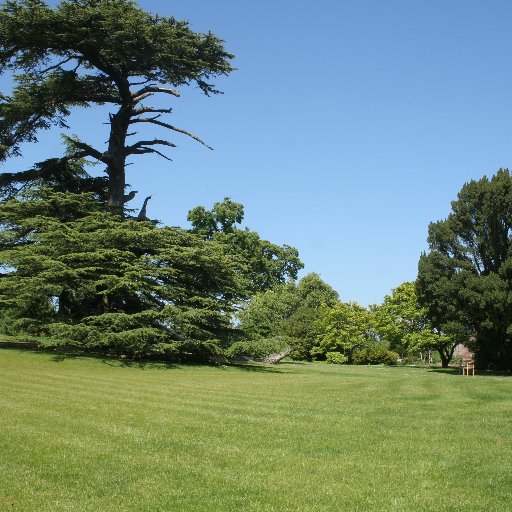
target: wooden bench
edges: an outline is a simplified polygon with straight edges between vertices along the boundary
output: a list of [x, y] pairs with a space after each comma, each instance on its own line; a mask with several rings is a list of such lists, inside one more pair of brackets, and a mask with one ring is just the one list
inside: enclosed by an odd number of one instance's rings
[[468, 376], [470, 371], [472, 372], [472, 376], [475, 376], [475, 364], [473, 359], [464, 359], [462, 362], [462, 372], [463, 376], [464, 374]]

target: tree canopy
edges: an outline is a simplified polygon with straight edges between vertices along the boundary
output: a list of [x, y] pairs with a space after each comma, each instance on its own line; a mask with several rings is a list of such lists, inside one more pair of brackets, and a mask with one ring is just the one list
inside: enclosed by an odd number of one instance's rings
[[313, 350], [313, 355], [327, 354], [333, 352], [338, 352], [344, 355], [349, 363], [354, 362], [354, 354], [356, 350], [368, 347], [375, 341], [375, 335], [372, 329], [373, 324], [372, 315], [370, 311], [355, 302], [340, 302], [332, 307], [323, 306], [318, 322], [318, 344]]
[[430, 224], [428, 240], [430, 250], [420, 258], [417, 286], [420, 303], [424, 306], [433, 325], [441, 332], [458, 335], [475, 349], [479, 366], [512, 370], [512, 177], [507, 169], [500, 169], [495, 176], [465, 183], [452, 205], [452, 210], [447, 219]]
[[241, 262], [227, 252], [223, 246], [213, 241], [206, 242], [198, 236], [179, 228], [157, 227], [152, 223], [125, 219], [106, 210], [90, 195], [59, 192], [43, 189], [19, 199], [7, 201], [0, 205], [0, 303], [3, 315], [10, 315], [10, 327], [13, 334], [26, 333], [37, 336], [40, 343], [74, 345], [87, 349], [106, 350], [131, 356], [137, 356], [159, 353], [183, 355], [186, 351], [205, 358], [220, 347], [233, 333], [231, 318], [239, 301], [248, 297], [248, 288], [240, 268]]
[[212, 209], [208, 210], [201, 205], [189, 211], [188, 218], [192, 225], [191, 232], [195, 233], [207, 240], [214, 241], [223, 245], [233, 255], [245, 261], [244, 274], [250, 283], [254, 293], [264, 291], [283, 283], [290, 279], [295, 280], [299, 271], [305, 265], [300, 261], [297, 249], [287, 245], [280, 246], [260, 238], [258, 233], [247, 228], [242, 229], [238, 226], [244, 221], [244, 208], [242, 204], [234, 202], [230, 198], [226, 198], [221, 202], [215, 203]]
[[160, 107], [148, 103], [154, 96], [179, 97], [181, 93], [175, 88], [194, 84], [207, 95], [219, 92], [211, 82], [212, 78], [230, 73], [233, 69], [229, 61], [234, 57], [224, 49], [222, 40], [211, 33], [203, 34], [192, 32], [187, 22], [148, 13], [129, 0], [63, 0], [53, 9], [41, 0], [8, 0], [0, 8], [0, 65], [2, 70], [13, 73], [14, 86], [11, 94], [0, 97], [0, 159], [19, 154], [23, 142], [37, 142], [38, 132], [55, 126], [67, 128], [67, 119], [73, 108], [83, 108], [98, 105], [107, 105], [111, 108], [108, 120], [110, 131], [106, 147], [96, 147], [77, 137], [67, 137], [69, 151], [62, 157], [53, 159], [26, 172], [4, 174], [0, 180], [0, 186], [4, 189], [56, 171], [68, 162], [87, 157], [104, 164], [107, 179], [108, 203], [113, 207], [122, 207], [125, 201], [125, 167], [129, 157], [151, 153], [167, 157], [162, 151], [176, 146], [165, 137], [137, 136], [137, 132], [143, 125], [187, 135], [205, 145], [199, 137], [165, 119], [173, 111], [170, 106]]
[[447, 367], [451, 360], [456, 346], [460, 341], [458, 337], [441, 333], [433, 327], [427, 316], [427, 308], [419, 306], [416, 290], [416, 282], [406, 282], [393, 289], [391, 295], [386, 295], [382, 304], [372, 307], [374, 315], [374, 328], [382, 340], [388, 343], [390, 348], [398, 353], [403, 357], [419, 352], [433, 349], [439, 353], [441, 361], [443, 367]]
[[292, 281], [280, 285], [261, 293], [257, 293], [239, 314], [240, 324], [241, 329], [249, 335], [256, 338], [266, 338], [278, 336], [283, 336], [289, 338], [293, 347], [292, 356], [297, 359], [311, 359], [311, 350], [316, 341], [316, 325], [322, 304], [332, 306], [338, 302], [338, 294], [315, 273], [305, 275], [298, 283]]

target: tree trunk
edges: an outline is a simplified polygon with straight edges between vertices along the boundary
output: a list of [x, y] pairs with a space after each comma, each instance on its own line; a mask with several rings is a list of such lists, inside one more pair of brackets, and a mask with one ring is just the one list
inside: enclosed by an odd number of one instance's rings
[[263, 357], [263, 362], [271, 364], [276, 364], [280, 362], [283, 359], [291, 354], [291, 350], [290, 348], [286, 348], [281, 352], [280, 353], [271, 355], [264, 358]]
[[109, 195], [108, 204], [111, 208], [122, 214], [124, 206], [124, 202], [125, 188], [126, 140], [128, 129], [130, 124], [132, 105], [123, 105], [115, 115], [111, 115], [110, 120], [111, 127], [109, 139], [108, 153], [109, 161], [107, 172], [109, 178], [108, 191]]
[[120, 158], [119, 156], [113, 155], [112, 160], [109, 165], [107, 171], [109, 177], [108, 188], [109, 199], [108, 200], [108, 205], [114, 210], [119, 210], [120, 214], [124, 206], [125, 180], [125, 165], [124, 158]]
[[440, 350], [438, 351], [440, 355], [442, 368], [447, 368], [449, 364], [451, 358], [446, 355], [443, 350]]

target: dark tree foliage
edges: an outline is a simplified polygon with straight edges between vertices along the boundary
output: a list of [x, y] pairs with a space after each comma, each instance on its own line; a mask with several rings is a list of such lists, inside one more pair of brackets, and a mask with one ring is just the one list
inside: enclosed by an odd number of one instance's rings
[[32, 169], [16, 173], [0, 173], [0, 200], [12, 199], [24, 191], [36, 187], [49, 187], [56, 191], [68, 191], [74, 193], [79, 193], [83, 192], [92, 193], [97, 200], [106, 204], [108, 199], [108, 179], [104, 177], [93, 177], [85, 169], [85, 163], [82, 159], [70, 160], [63, 158], [53, 158], [35, 164]]
[[479, 366], [500, 369], [512, 370], [512, 177], [507, 169], [500, 169], [494, 177], [466, 183], [458, 195], [458, 199], [452, 203], [452, 210], [447, 219], [429, 225], [429, 240], [430, 252], [420, 257], [417, 290], [420, 303], [426, 308], [433, 325], [441, 331], [464, 338], [467, 344], [473, 345]]
[[223, 42], [212, 33], [202, 34], [193, 32], [186, 22], [147, 13], [130, 0], [65, 0], [52, 9], [43, 0], [14, 0], [4, 2], [0, 8], [0, 64], [2, 71], [13, 72], [14, 86], [12, 94], [0, 96], [0, 157], [4, 159], [11, 155], [19, 154], [22, 142], [37, 142], [38, 131], [56, 126], [65, 128], [72, 108], [107, 104], [112, 108], [108, 120], [110, 131], [106, 147], [99, 148], [77, 138], [68, 138], [69, 151], [63, 158], [44, 163], [25, 173], [13, 173], [2, 176], [0, 189], [33, 181], [59, 172], [59, 167], [72, 160], [88, 157], [104, 164], [107, 177], [108, 201], [111, 207], [121, 208], [125, 201], [125, 165], [130, 156], [152, 153], [165, 156], [161, 148], [172, 148], [176, 145], [164, 137], [135, 137], [139, 128], [143, 126], [184, 134], [206, 145], [203, 141], [193, 134], [172, 124], [165, 117], [172, 113], [170, 106], [160, 107], [147, 102], [156, 96], [179, 97], [177, 87], [194, 84], [207, 95], [218, 92], [210, 81], [213, 77], [229, 74], [233, 69], [230, 64], [231, 55], [224, 50]]
[[207, 357], [216, 351], [225, 340], [233, 337], [231, 318], [239, 301], [247, 298], [247, 287], [237, 259], [227, 253], [224, 246], [178, 228], [158, 228], [153, 223], [124, 219], [107, 211], [89, 194], [74, 194], [44, 190], [30, 191], [24, 198], [4, 202], [0, 207], [0, 308], [5, 316], [8, 312], [11, 334], [30, 333], [43, 345], [72, 344], [86, 349], [107, 351], [134, 356], [164, 354], [176, 357]]

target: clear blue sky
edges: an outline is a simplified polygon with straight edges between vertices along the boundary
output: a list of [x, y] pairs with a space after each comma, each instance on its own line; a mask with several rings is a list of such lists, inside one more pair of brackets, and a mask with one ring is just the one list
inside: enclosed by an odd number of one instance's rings
[[[316, 0], [261, 0], [252, 3], [235, 0], [141, 0], [140, 5], [150, 11], [189, 20], [193, 29], [204, 32], [210, 30], [225, 40], [238, 71], [216, 82], [226, 94], [205, 99], [196, 90], [183, 88], [181, 99], [167, 98], [174, 106], [173, 123], [195, 132], [216, 149], [212, 152], [182, 136], [171, 136], [178, 146], [172, 153], [173, 163], [142, 155], [128, 169], [128, 180], [139, 193], [133, 207], [139, 207], [145, 195], [154, 194], [149, 214], [169, 225], [186, 225], [187, 210], [197, 205], [210, 206], [227, 196], [245, 205], [246, 225], [273, 242], [298, 247], [306, 272], [317, 272], [340, 293], [343, 300], [355, 300], [364, 305], [380, 302], [393, 287], [416, 277], [418, 256], [425, 249], [428, 223], [445, 217], [464, 182], [512, 165], [512, 40], [510, 33], [512, 2], [495, 0], [372, 0]], [[72, 131], [88, 142], [99, 143], [106, 140], [107, 128], [91, 109], [72, 116]], [[55, 138], [45, 134], [37, 148], [27, 146], [24, 160], [37, 161], [44, 152], [55, 155]], [[12, 170], [17, 164], [10, 161], [3, 169]]]

